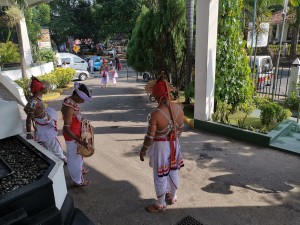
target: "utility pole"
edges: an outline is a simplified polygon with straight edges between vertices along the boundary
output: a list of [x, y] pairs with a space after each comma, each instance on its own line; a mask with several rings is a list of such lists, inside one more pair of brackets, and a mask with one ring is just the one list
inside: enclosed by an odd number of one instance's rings
[[[253, 14], [252, 30], [251, 48], [250, 63], [250, 67], [251, 71], [254, 71], [255, 66], [255, 62], [254, 62], [255, 58], [252, 62], [253, 47], [255, 46], [253, 46], [254, 44], [254, 36], [255, 26], [256, 14], [256, 10], [257, 0], [254, 1]], [[257, 36], [256, 37], [257, 39]], [[253, 64], [254, 63], [254, 66]]]

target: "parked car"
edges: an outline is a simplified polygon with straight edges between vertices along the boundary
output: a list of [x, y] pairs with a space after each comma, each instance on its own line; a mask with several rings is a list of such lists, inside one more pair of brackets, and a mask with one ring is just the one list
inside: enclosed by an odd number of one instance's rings
[[105, 55], [109, 55], [113, 58], [115, 58], [117, 53], [116, 49], [112, 48], [114, 49], [107, 49], [103, 51], [104, 56]]
[[76, 74], [74, 75], [73, 79], [80, 79], [78, 80], [83, 81], [89, 78], [90, 78], [90, 73], [86, 70], [76, 70]]
[[[88, 63], [83, 59], [76, 55], [69, 53], [58, 53], [58, 57], [61, 59], [57, 61], [62, 63], [66, 62], [69, 67], [74, 69], [83, 71], [87, 71], [88, 67]], [[58, 64], [58, 66], [62, 66], [60, 65]]]
[[100, 68], [103, 62], [102, 58], [99, 56], [89, 56], [91, 57], [86, 57], [85, 59], [87, 63], [88, 63], [91, 58], [93, 59], [94, 63], [94, 70], [100, 70]]
[[255, 66], [254, 74], [253, 72], [251, 75], [254, 80], [254, 83], [256, 87], [261, 88], [267, 85], [271, 85], [273, 77], [274, 77], [273, 68], [272, 59], [270, 56], [266, 55], [264, 56], [256, 56], [255, 59], [255, 64], [254, 63], [254, 56], [251, 56], [250, 66], [254, 67], [252, 66], [255, 65]]

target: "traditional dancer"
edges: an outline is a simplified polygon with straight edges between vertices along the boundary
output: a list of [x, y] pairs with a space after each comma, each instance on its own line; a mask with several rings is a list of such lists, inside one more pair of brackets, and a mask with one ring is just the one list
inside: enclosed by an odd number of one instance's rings
[[27, 135], [26, 138], [29, 139], [34, 139], [31, 131], [31, 123], [33, 120], [35, 131], [34, 140], [36, 141], [66, 163], [67, 163], [67, 159], [64, 155], [60, 143], [57, 138], [58, 133], [57, 130], [57, 115], [54, 109], [50, 108], [45, 108], [42, 99], [42, 95], [47, 92], [47, 89], [42, 82], [40, 82], [36, 77], [32, 77], [31, 85], [31, 89], [32, 95], [29, 100], [24, 109], [27, 115], [26, 124]]
[[110, 71], [113, 83], [113, 86], [116, 86], [117, 82], [117, 79], [116, 78], [118, 77], [118, 73], [114, 66], [113, 65], [111, 61], [109, 71]]
[[178, 105], [171, 102], [170, 90], [173, 88], [171, 86], [164, 78], [163, 72], [158, 80], [150, 80], [145, 89], [152, 99], [158, 102], [158, 106], [148, 117], [149, 124], [148, 125], [148, 130], [143, 143], [140, 153], [140, 160], [143, 161], [147, 150], [150, 157], [149, 165], [153, 168], [154, 184], [157, 197], [156, 203], [146, 207], [146, 210], [152, 213], [155, 212], [163, 212], [166, 208], [166, 202], [165, 200], [166, 196], [169, 204], [173, 204], [177, 201], [177, 197], [176, 193], [179, 185], [179, 179], [178, 170], [183, 166], [183, 162], [178, 139], [181, 134], [183, 126], [183, 118], [184, 114], [182, 108]]
[[100, 68], [100, 75], [102, 76], [101, 83], [101, 87], [107, 87], [109, 80], [108, 72], [109, 70], [109, 66], [107, 64], [108, 61], [105, 59], [104, 58], [103, 63]]
[[79, 105], [81, 103], [88, 102], [92, 102], [92, 97], [91, 92], [85, 85], [81, 83], [75, 82], [73, 94], [63, 100], [62, 109], [61, 109], [63, 116], [64, 123], [63, 130], [63, 135], [66, 143], [67, 149], [68, 164], [68, 169], [72, 179], [76, 186], [87, 186], [91, 181], [85, 181], [82, 175], [87, 172], [83, 167], [83, 157], [77, 153], [77, 144], [78, 144], [88, 149], [88, 143], [80, 139], [81, 131], [80, 133], [81, 125], [81, 115], [80, 111], [81, 109]]

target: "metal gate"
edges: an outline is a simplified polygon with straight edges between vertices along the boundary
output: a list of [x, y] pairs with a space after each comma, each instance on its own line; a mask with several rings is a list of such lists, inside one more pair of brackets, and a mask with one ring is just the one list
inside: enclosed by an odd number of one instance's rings
[[252, 77], [254, 84], [255, 88], [255, 92], [260, 96], [263, 96], [272, 97], [273, 94], [275, 98], [282, 99], [287, 97], [289, 80], [291, 72], [291, 67], [279, 67], [278, 69], [277, 78], [276, 75], [276, 68], [274, 68], [271, 71], [266, 69], [259, 73], [259, 72], [255, 73]]

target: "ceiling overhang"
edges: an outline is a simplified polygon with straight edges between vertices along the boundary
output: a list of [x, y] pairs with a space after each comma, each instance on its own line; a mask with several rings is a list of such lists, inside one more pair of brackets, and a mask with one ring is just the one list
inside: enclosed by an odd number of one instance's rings
[[[53, 0], [27, 0], [28, 6], [32, 7], [43, 3], [47, 3]], [[14, 3], [16, 1], [14, 0], [0, 0], [0, 6], [8, 6]]]

